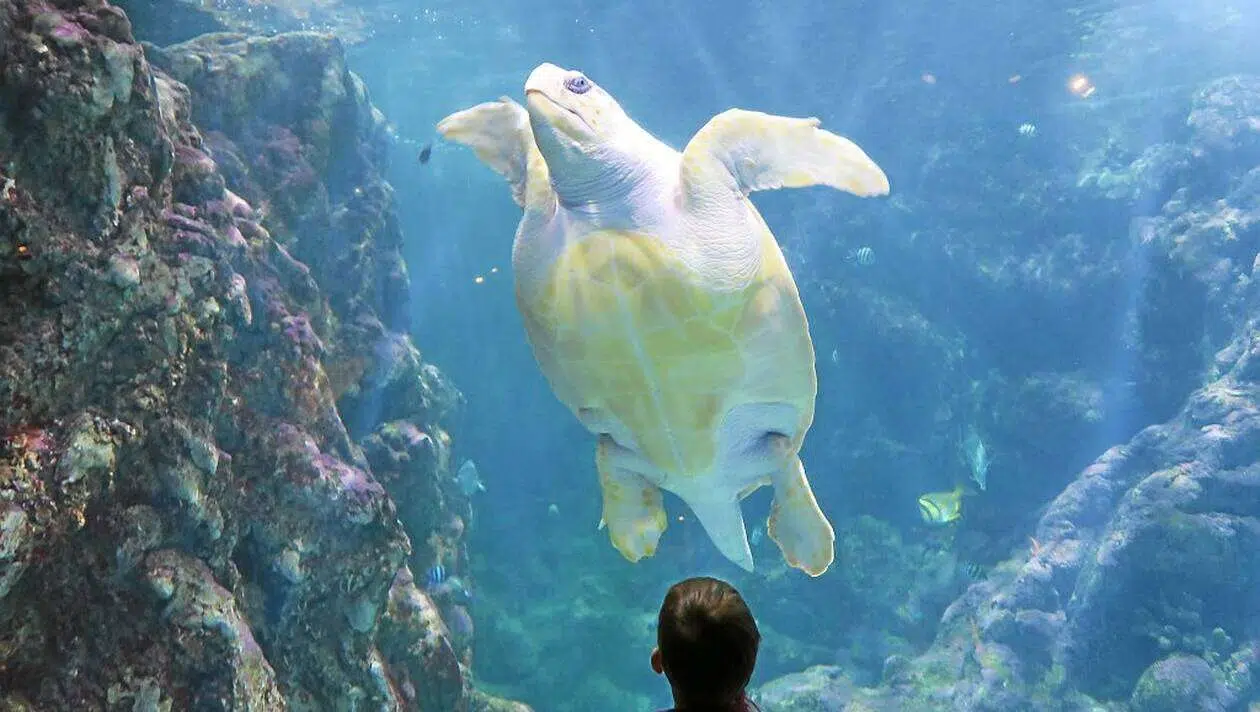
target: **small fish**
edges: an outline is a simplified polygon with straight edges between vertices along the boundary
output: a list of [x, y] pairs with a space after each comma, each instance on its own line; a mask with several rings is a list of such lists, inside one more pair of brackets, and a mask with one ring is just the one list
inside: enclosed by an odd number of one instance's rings
[[1031, 123], [1025, 122], [1018, 127], [1018, 132], [1020, 136], [1031, 138], [1036, 136], [1037, 132], [1037, 127]]
[[434, 590], [443, 584], [446, 580], [447, 573], [445, 567], [439, 563], [429, 569], [426, 576], [426, 587], [430, 590]]
[[943, 525], [951, 523], [960, 518], [962, 514], [962, 502], [963, 488], [960, 484], [954, 490], [947, 492], [932, 492], [921, 495], [918, 499], [918, 504], [922, 520], [931, 525]]
[[984, 579], [987, 574], [987, 568], [981, 564], [973, 561], [964, 561], [959, 564], [960, 571], [968, 580], [977, 581]]
[[547, 510], [550, 516], [559, 516], [560, 512], [558, 505], [554, 503], [550, 503]]
[[962, 446], [964, 456], [970, 469], [970, 476], [982, 492], [987, 489], [987, 473], [991, 465], [991, 460], [988, 455], [986, 446], [979, 434], [974, 428], [970, 428]]
[[481, 482], [478, 470], [475, 464], [472, 460], [468, 459], [463, 462], [456, 473], [455, 481], [458, 487], [463, 494], [470, 497], [475, 493], [487, 491], [485, 485]]
[[847, 261], [856, 263], [861, 266], [868, 266], [872, 264], [874, 260], [874, 254], [873, 249], [868, 246], [864, 246], [849, 251], [846, 257]]
[[431, 157], [433, 148], [432, 143], [428, 142], [421, 147], [418, 153], [418, 160], [420, 164], [427, 164]]

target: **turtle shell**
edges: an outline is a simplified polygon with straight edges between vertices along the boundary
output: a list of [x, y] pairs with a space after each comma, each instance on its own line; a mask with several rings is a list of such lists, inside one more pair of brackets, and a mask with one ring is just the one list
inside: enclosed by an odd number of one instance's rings
[[535, 356], [556, 394], [575, 414], [594, 409], [612, 416], [626, 442], [663, 472], [678, 477], [715, 475], [718, 452], [718, 432], [727, 414], [740, 405], [752, 403], [790, 404], [800, 416], [792, 447], [798, 448], [811, 422], [817, 388], [813, 347], [799, 294], [780, 248], [762, 219], [749, 204], [756, 219], [745, 222], [755, 233], [747, 237], [758, 247], [747, 252], [756, 262], [739, 283], [715, 285], [693, 266], [705, 260], [682, 259], [674, 247], [680, 241], [637, 232], [598, 230], [553, 238], [552, 260], [544, 268], [525, 270], [526, 281], [518, 281], [517, 300]]

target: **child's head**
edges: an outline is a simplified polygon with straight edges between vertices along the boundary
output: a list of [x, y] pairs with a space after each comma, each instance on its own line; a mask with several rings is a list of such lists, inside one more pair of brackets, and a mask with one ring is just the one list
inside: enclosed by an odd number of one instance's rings
[[672, 687], [676, 706], [684, 710], [742, 710], [745, 706], [744, 692], [753, 672], [760, 641], [760, 634], [753, 616], [738, 591], [726, 582], [708, 577], [697, 577], [684, 580], [671, 587], [665, 597], [659, 613], [657, 649], [652, 654], [652, 667], [656, 672], [665, 674]]

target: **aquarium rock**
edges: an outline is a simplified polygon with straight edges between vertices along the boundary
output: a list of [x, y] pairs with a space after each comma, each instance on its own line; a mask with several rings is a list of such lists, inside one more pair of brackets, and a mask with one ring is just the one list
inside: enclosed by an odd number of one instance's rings
[[[1133, 220], [1131, 238], [1147, 262], [1146, 293], [1134, 317], [1146, 326], [1139, 348], [1136, 392], [1149, 411], [1167, 417], [1104, 451], [1058, 494], [1040, 516], [1027, 541], [945, 609], [933, 645], [921, 655], [900, 662], [882, 685], [857, 689], [814, 674], [807, 683], [816, 688], [839, 687], [852, 697], [847, 710], [1232, 710], [1257, 699], [1260, 668], [1255, 622], [1260, 615], [1260, 412], [1260, 258], [1260, 122], [1260, 80], [1234, 76], [1211, 81], [1187, 97], [1184, 143], [1168, 151], [1186, 165], [1169, 169], [1160, 205]], [[1064, 388], [1047, 381], [1056, 398], [1036, 397], [1038, 403], [1100, 401], [1083, 387]], [[798, 709], [775, 695], [786, 683], [774, 682], [762, 687], [765, 712]], [[1212, 190], [1189, 184], [1195, 175], [1213, 175]]]
[[[394, 599], [425, 596], [409, 582], [408, 557], [441, 546], [453, 562], [467, 558], [460, 536], [429, 536], [471, 516], [458, 496], [426, 498], [448, 476], [442, 454], [450, 444], [441, 424], [461, 398], [436, 368], [423, 363], [407, 335], [408, 287], [392, 190], [384, 179], [383, 122], [334, 38], [310, 33], [259, 37], [212, 35], [174, 46], [140, 45], [124, 12], [102, 0], [63, 0], [53, 3], [0, 0], [0, 187], [0, 709], [296, 709], [515, 709], [472, 689], [467, 656], [454, 655], [438, 609], [404, 622]], [[398, 449], [417, 454], [405, 467], [384, 456]]]

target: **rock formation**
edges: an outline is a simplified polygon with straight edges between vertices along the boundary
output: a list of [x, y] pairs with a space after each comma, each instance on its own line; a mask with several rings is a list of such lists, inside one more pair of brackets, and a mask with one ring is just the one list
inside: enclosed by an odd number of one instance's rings
[[[1116, 183], [1132, 184], [1152, 169], [1166, 177], [1167, 198], [1155, 215], [1135, 217], [1130, 239], [1149, 270], [1142, 314], [1147, 335], [1137, 357], [1160, 361], [1145, 370], [1204, 384], [1194, 389], [1169, 421], [1143, 429], [1128, 442], [1108, 449], [1048, 505], [1027, 544], [947, 608], [932, 648], [916, 657], [893, 656], [886, 660], [881, 685], [862, 689], [838, 668], [820, 667], [767, 684], [759, 694], [766, 712], [817, 710], [1095, 710], [1099, 709], [1166, 710], [1239, 710], [1260, 698], [1260, 295], [1260, 79], [1232, 75], [1202, 86], [1188, 110], [1184, 140], [1154, 147], [1112, 175]], [[1210, 360], [1191, 352], [1205, 343], [1220, 348]], [[1177, 393], [1176, 386], [1164, 384], [1164, 397]]]
[[126, 14], [101, 0], [1, 1], [0, 6], [0, 391], [0, 708], [21, 710], [106, 709], [521, 709], [471, 688], [468, 644], [445, 626], [442, 599], [412, 574], [437, 562], [457, 572], [467, 564], [462, 540], [468, 504], [451, 482], [443, 420], [460, 396], [407, 337], [407, 279], [391, 189], [383, 179], [383, 121], [332, 38], [308, 33], [261, 39], [219, 34], [162, 49], [137, 43]]

